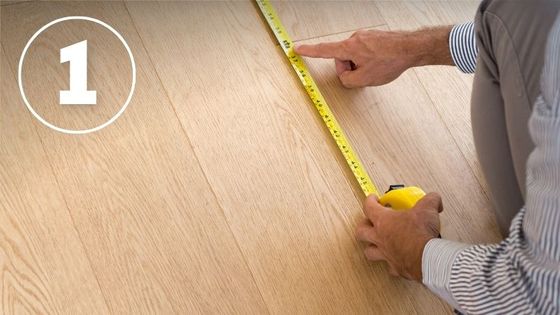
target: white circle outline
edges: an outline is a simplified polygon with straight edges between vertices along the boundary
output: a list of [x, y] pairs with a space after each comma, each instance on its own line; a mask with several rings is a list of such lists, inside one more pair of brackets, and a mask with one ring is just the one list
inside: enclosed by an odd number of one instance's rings
[[[32, 114], [36, 118], [44, 125], [54, 130], [67, 134], [85, 134], [101, 130], [109, 125], [119, 118], [128, 106], [132, 98], [135, 89], [136, 81], [136, 66], [135, 61], [129, 46], [120, 33], [116, 31], [113, 27], [102, 21], [97, 19], [85, 16], [66, 16], [52, 21], [40, 28], [30, 39], [26, 45], [21, 55], [18, 67], [18, 83], [20, 92], [25, 104]], [[22, 70], [23, 64], [27, 51], [35, 39], [45, 30], [55, 24], [69, 20], [84, 20], [96, 23], [108, 29], [122, 42], [126, 49], [130, 58], [132, 69], [132, 82], [130, 92], [125, 102], [119, 111], [110, 119], [104, 123], [94, 128], [78, 130], [65, 129], [51, 124], [38, 114], [35, 111], [30, 104], [25, 94], [22, 79]]]

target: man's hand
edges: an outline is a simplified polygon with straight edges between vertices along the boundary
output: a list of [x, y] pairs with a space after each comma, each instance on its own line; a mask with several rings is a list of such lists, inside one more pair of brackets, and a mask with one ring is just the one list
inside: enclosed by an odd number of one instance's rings
[[374, 261], [386, 261], [389, 266], [389, 271], [392, 275], [404, 277], [411, 280], [422, 281], [422, 255], [425, 246], [430, 239], [438, 237], [440, 229], [439, 213], [443, 211], [442, 200], [438, 193], [430, 193], [423, 197], [410, 211], [396, 211], [381, 205], [375, 196], [368, 197], [364, 203], [364, 212], [366, 219], [357, 226], [356, 234], [358, 239], [366, 243], [365, 254], [368, 259]]
[[343, 85], [348, 88], [383, 85], [392, 81], [398, 77], [406, 70], [411, 67], [432, 64], [453, 64], [448, 45], [448, 39], [451, 27], [440, 27], [412, 32], [397, 31], [399, 32], [372, 30], [361, 30], [354, 33], [350, 38], [338, 42], [322, 43], [314, 45], [301, 45], [295, 47], [295, 52], [303, 56], [323, 58], [335, 58], [336, 71]]

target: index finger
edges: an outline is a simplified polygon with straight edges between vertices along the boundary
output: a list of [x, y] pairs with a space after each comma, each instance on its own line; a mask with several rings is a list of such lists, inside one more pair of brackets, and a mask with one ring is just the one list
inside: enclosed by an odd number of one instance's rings
[[311, 45], [303, 45], [295, 46], [294, 51], [299, 54], [303, 56], [318, 58], [335, 58], [345, 60], [351, 59], [348, 56], [348, 55], [342, 45], [342, 42], [328, 42]]

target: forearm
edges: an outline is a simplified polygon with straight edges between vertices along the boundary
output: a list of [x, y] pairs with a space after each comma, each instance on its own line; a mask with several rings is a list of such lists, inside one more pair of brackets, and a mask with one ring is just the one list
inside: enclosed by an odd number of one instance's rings
[[463, 73], [474, 73], [478, 51], [475, 35], [473, 22], [463, 23], [452, 26], [444, 26], [422, 29], [411, 32], [404, 32], [403, 41], [402, 46], [406, 48], [403, 56], [409, 60], [409, 67], [432, 65], [456, 65]]
[[[554, 291], [554, 283], [558, 283], [559, 277], [557, 268], [559, 261], [552, 259], [541, 252], [536, 252], [535, 247], [539, 244], [534, 244], [525, 238], [527, 214], [523, 209], [513, 221], [510, 236], [500, 244], [470, 246], [465, 244], [451, 242], [439, 239], [433, 240], [427, 245], [424, 255], [423, 268], [424, 284], [454, 307], [464, 313], [473, 314], [493, 314], [528, 313], [543, 314], [556, 313], [550, 311], [559, 306], [553, 302], [555, 295], [559, 293]], [[542, 288], [540, 292], [535, 291], [535, 287]]]
[[449, 36], [453, 26], [440, 26], [438, 27], [426, 28], [409, 32], [405, 32], [403, 39], [404, 41], [403, 46], [405, 50], [403, 55], [410, 58], [410, 66], [412, 67], [430, 65], [454, 65], [449, 46]]

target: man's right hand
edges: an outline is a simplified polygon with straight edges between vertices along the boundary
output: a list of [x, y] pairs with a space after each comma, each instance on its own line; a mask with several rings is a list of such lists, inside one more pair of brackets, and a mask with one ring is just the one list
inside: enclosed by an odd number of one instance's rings
[[453, 64], [449, 51], [448, 38], [451, 27], [440, 27], [432, 29], [421, 30], [413, 32], [398, 31], [362, 30], [356, 32], [349, 38], [340, 42], [321, 43], [314, 45], [300, 45], [295, 47], [295, 52], [303, 56], [319, 58], [334, 58], [337, 74], [345, 87], [349, 88], [384, 85], [399, 77], [404, 71], [411, 67], [432, 64]]

